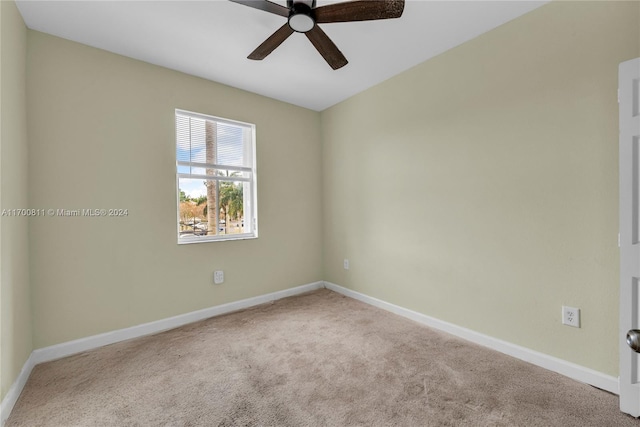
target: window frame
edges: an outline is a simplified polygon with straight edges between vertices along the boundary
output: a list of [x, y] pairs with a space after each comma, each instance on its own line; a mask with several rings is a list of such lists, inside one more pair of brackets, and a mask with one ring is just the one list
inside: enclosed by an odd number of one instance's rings
[[[174, 147], [176, 186], [176, 225], [177, 241], [178, 245], [187, 244], [228, 241], [254, 239], [258, 238], [257, 176], [256, 141], [256, 128], [255, 124], [208, 115], [181, 109], [175, 109], [174, 116]], [[203, 235], [180, 236], [180, 178], [187, 179], [201, 179], [206, 181], [227, 182], [247, 182], [249, 189], [250, 212], [249, 223], [252, 230], [247, 233], [218, 235], [220, 222], [219, 215], [216, 215], [215, 235]], [[179, 161], [177, 153], [178, 143], [178, 132], [177, 121], [178, 115], [240, 127], [250, 131], [250, 154], [252, 159], [251, 166], [233, 166], [221, 164], [213, 164]], [[184, 173], [179, 172], [179, 166], [191, 166], [221, 170], [249, 173], [250, 177], [238, 177], [207, 175]], [[220, 186], [216, 185], [216, 204], [219, 211], [219, 192]], [[246, 211], [243, 220], [247, 220]]]

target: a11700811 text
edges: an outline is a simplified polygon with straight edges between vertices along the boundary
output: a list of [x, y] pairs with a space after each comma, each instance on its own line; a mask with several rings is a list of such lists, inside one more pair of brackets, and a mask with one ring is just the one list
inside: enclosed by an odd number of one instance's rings
[[94, 209], [92, 208], [74, 209], [52, 208], [45, 209], [26, 208], [19, 209], [2, 209], [0, 216], [5, 217], [125, 217], [129, 215], [128, 209], [118, 208], [105, 209], [101, 208]]

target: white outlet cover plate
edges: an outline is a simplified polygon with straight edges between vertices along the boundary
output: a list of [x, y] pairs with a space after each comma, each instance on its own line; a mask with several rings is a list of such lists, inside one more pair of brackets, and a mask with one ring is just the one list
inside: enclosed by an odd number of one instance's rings
[[222, 284], [224, 281], [224, 272], [222, 271], [214, 271], [214, 283], [217, 284]]
[[563, 306], [562, 309], [562, 324], [570, 326], [580, 328], [580, 309], [578, 308]]
[[348, 259], [344, 259], [343, 264], [345, 270], [349, 270], [349, 261]]

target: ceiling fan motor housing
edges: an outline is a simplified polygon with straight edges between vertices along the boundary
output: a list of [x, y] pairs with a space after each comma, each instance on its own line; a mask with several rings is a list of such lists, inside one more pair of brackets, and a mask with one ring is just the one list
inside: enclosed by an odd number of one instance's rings
[[289, 26], [296, 32], [305, 33], [311, 30], [315, 25], [315, 18], [313, 13], [313, 9], [315, 6], [315, 0], [311, 1], [296, 1], [288, 0], [288, 3], [290, 11], [288, 19]]

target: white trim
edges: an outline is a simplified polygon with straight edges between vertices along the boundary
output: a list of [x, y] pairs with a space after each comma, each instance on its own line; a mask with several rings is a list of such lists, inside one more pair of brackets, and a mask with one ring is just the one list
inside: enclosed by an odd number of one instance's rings
[[313, 283], [267, 294], [224, 304], [131, 327], [104, 333], [34, 350], [33, 355], [36, 364], [54, 360], [74, 354], [111, 344], [164, 331], [209, 318], [236, 311], [314, 290], [324, 287], [324, 282]]
[[619, 385], [618, 378], [542, 353], [492, 337], [398, 306], [343, 287], [330, 282], [324, 282], [326, 288], [344, 295], [404, 317], [425, 325], [451, 334], [469, 341], [489, 348], [579, 381], [619, 395]]
[[247, 233], [241, 234], [234, 234], [224, 235], [229, 237], [227, 238], [215, 238], [219, 236], [210, 236], [183, 235], [178, 242], [179, 245], [192, 244], [214, 242], [232, 241], [239, 240], [245, 240], [256, 239], [259, 237], [253, 234]]
[[324, 282], [320, 281], [312, 283], [220, 305], [135, 326], [75, 340], [34, 350], [25, 363], [17, 379], [11, 387], [0, 405], [0, 426], [4, 425], [21, 393], [34, 366], [40, 363], [51, 361], [85, 351], [95, 349], [107, 345], [160, 332], [209, 318], [236, 311], [322, 288], [324, 287]]
[[35, 365], [36, 365], [33, 353], [31, 353], [14, 383], [12, 385], [0, 404], [0, 426], [4, 426], [4, 425], [17, 401]]
[[[200, 179], [216, 183], [216, 209], [219, 209], [219, 182], [241, 182], [244, 190], [244, 218], [243, 231], [249, 230], [240, 239], [258, 238], [257, 225], [257, 212], [256, 139], [256, 125], [183, 110], [175, 109], [175, 130], [176, 146], [179, 150], [180, 135], [178, 123], [178, 118], [188, 118], [190, 161], [191, 159], [193, 127], [190, 119], [196, 119], [223, 124], [231, 125], [242, 129], [242, 142], [243, 164], [250, 163], [250, 166], [235, 166], [213, 163], [206, 163], [186, 161], [179, 161], [176, 154], [176, 215], [177, 244], [200, 243], [217, 241], [237, 240], [239, 239], [227, 234], [219, 234], [219, 219], [216, 214], [215, 235], [206, 235], [199, 239], [186, 240], [181, 238], [180, 195], [180, 179]], [[193, 166], [214, 169], [218, 171], [240, 171], [249, 176], [237, 177], [218, 175], [191, 174]], [[180, 166], [190, 166], [189, 173], [180, 172]]]
[[[177, 161], [177, 166], [185, 166], [190, 167], [210, 169], [227, 170], [245, 172], [253, 172], [252, 167], [246, 167], [232, 166], [216, 164], [211, 164], [195, 162]], [[223, 176], [221, 175], [203, 175], [208, 178], [216, 176]], [[189, 173], [184, 175], [190, 175]], [[231, 178], [228, 175], [227, 178]]]
[[38, 364], [107, 345], [164, 331], [198, 321], [326, 287], [331, 290], [436, 329], [440, 330], [555, 372], [613, 393], [618, 394], [618, 379], [594, 370], [485, 335], [366, 295], [329, 282], [320, 281], [292, 288], [196, 311], [156, 321], [34, 350], [25, 363], [19, 375], [0, 405], [0, 426], [4, 425], [21, 393], [34, 366]]
[[178, 173], [178, 178], [193, 179], [201, 179], [209, 181], [234, 182], [244, 182], [251, 183], [253, 178], [236, 177], [217, 175], [208, 175], [185, 173]]
[[255, 128], [255, 125], [251, 123], [228, 119], [210, 115], [181, 109], [175, 109], [175, 114], [198, 119], [202, 120], [206, 120], [220, 122], [225, 124], [248, 128]]

